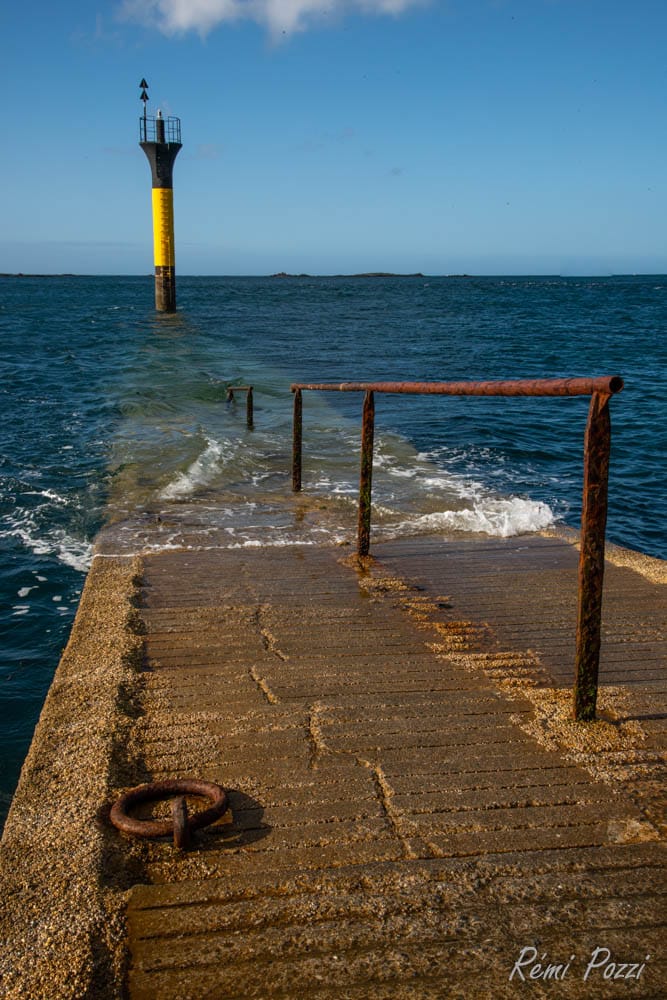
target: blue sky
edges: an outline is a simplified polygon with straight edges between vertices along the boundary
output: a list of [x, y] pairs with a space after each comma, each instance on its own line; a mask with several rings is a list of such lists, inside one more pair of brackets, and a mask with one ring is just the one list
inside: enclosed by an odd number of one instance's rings
[[342, 273], [358, 271], [599, 274], [667, 271], [667, 58], [667, 4], [662, 0], [245, 0], [77, 0], [8, 2], [0, 12], [4, 148], [0, 163], [0, 271], [152, 274], [150, 168], [138, 145], [139, 81], [148, 79], [151, 111], [180, 116], [184, 146], [175, 164], [174, 185], [178, 274]]

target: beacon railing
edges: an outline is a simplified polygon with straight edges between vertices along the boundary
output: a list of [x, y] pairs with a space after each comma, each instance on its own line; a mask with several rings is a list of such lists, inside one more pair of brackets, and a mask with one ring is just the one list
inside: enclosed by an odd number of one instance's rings
[[465, 396], [591, 396], [584, 446], [583, 494], [578, 581], [578, 603], [574, 698], [573, 712], [576, 720], [595, 719], [601, 635], [601, 616], [611, 428], [609, 402], [611, 396], [623, 389], [623, 379], [615, 377], [470, 382], [380, 382], [296, 383], [291, 386], [294, 397], [292, 484], [294, 492], [302, 489], [302, 391], [364, 392], [362, 421], [357, 550], [359, 556], [368, 556], [370, 541], [375, 392]]
[[171, 143], [181, 145], [181, 126], [180, 117], [170, 116], [164, 118], [159, 114], [155, 116], [141, 116], [139, 120], [140, 130], [140, 142]]

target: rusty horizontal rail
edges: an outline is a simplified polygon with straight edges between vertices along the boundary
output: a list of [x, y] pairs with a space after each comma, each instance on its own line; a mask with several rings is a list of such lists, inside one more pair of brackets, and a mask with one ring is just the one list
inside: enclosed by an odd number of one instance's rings
[[254, 412], [253, 389], [252, 385], [246, 386], [232, 386], [227, 389], [226, 399], [228, 403], [234, 402], [234, 397], [236, 392], [246, 393], [246, 421], [248, 428], [252, 429], [254, 424]]
[[295, 383], [291, 385], [291, 391], [306, 390], [352, 392], [356, 391], [407, 394], [479, 396], [567, 396], [591, 395], [596, 392], [611, 395], [623, 389], [623, 380], [618, 376], [596, 378], [525, 379], [517, 380], [485, 381], [429, 382], [381, 382]]
[[358, 556], [368, 556], [370, 544], [373, 450], [375, 411], [374, 396], [375, 392], [425, 395], [523, 397], [568, 397], [590, 395], [591, 399], [584, 443], [584, 468], [580, 552], [578, 576], [578, 604], [573, 711], [575, 720], [595, 719], [600, 654], [602, 597], [611, 429], [609, 403], [611, 396], [621, 391], [624, 384], [620, 376], [590, 378], [530, 379], [494, 381], [293, 383], [291, 387], [294, 397], [292, 484], [294, 492], [302, 489], [302, 391], [364, 392], [362, 423], [357, 549]]

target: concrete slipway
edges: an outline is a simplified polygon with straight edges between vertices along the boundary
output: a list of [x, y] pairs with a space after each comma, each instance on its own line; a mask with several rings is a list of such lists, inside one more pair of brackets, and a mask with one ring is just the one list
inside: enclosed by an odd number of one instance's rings
[[[10, 998], [301, 998], [367, 1000], [472, 997], [661, 997], [666, 995], [664, 833], [665, 564], [613, 549], [607, 562], [599, 722], [569, 722], [577, 553], [571, 539], [554, 535], [502, 540], [475, 538], [413, 538], [374, 546], [373, 559], [361, 567], [340, 548], [182, 549], [136, 556], [104, 556], [104, 539], [88, 578], [70, 641], [47, 699], [2, 841], [2, 990]], [[184, 775], [214, 780], [229, 790], [231, 809], [216, 825], [198, 833], [192, 851], [178, 852], [168, 841], [133, 841], [109, 825], [109, 806], [122, 789], [147, 781]]]

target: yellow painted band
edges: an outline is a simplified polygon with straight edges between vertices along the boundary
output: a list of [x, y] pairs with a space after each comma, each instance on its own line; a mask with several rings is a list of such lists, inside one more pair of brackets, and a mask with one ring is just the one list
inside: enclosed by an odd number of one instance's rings
[[175, 267], [174, 225], [173, 210], [173, 190], [169, 188], [152, 188], [153, 223], [154, 247], [154, 266]]

